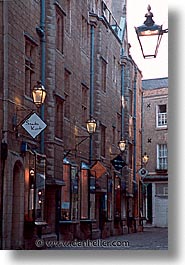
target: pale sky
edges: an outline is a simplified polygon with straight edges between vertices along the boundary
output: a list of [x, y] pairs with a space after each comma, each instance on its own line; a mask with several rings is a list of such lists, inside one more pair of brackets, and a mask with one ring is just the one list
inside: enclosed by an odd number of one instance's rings
[[147, 12], [147, 7], [149, 3], [151, 7], [151, 11], [153, 14], [153, 19], [157, 25], [163, 25], [163, 29], [168, 28], [168, 0], [127, 0], [127, 16], [128, 36], [128, 40], [131, 45], [130, 54], [131, 52], [132, 57], [139, 68], [142, 72], [143, 76], [143, 79], [159, 78], [164, 77], [168, 77], [168, 33], [164, 33], [159, 47], [158, 53], [156, 58], [144, 59], [141, 51], [135, 30], [134, 26], [141, 26], [145, 20], [145, 15]]

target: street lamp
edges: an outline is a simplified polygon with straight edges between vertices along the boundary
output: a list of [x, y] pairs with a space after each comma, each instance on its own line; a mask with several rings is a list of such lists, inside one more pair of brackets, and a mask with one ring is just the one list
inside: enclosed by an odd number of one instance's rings
[[44, 87], [41, 82], [42, 81], [37, 81], [37, 85], [34, 86], [32, 91], [33, 101], [36, 106], [39, 107], [43, 104], [46, 96], [46, 91]]
[[[137, 36], [141, 49], [144, 59], [147, 58], [156, 58], [158, 51], [158, 50], [163, 34], [168, 32], [168, 29], [163, 30], [162, 27], [162, 25], [159, 25], [155, 24], [155, 23], [152, 17], [153, 17], [153, 13], [151, 11], [151, 7], [149, 4], [147, 8], [148, 12], [145, 15], [146, 19], [143, 25], [136, 27], [135, 28], [135, 29]], [[150, 38], [153, 38], [153, 42], [151, 41], [152, 39]]]
[[82, 144], [85, 140], [89, 138], [91, 139], [92, 135], [95, 133], [97, 125], [97, 123], [95, 119], [91, 117], [89, 120], [87, 120], [86, 124], [87, 132], [90, 134], [86, 136], [82, 135], [76, 135], [75, 138], [82, 138], [82, 140], [75, 144], [75, 149], [69, 149], [67, 152], [67, 149], [64, 155], [64, 159], [65, 158], [72, 152], [70, 151], [75, 151], [76, 154], [78, 146]]
[[143, 164], [146, 166], [147, 162], [148, 164], [149, 157], [146, 153], [146, 151], [142, 157]]
[[95, 119], [91, 117], [86, 123], [88, 133], [91, 135], [94, 133], [95, 133], [97, 124], [96, 125], [96, 120]]
[[[32, 91], [33, 101], [37, 108], [40, 108], [43, 104], [46, 97], [46, 91], [44, 87], [40, 81], [37, 81], [37, 85], [34, 86]], [[18, 132], [17, 131], [17, 128], [34, 112], [32, 109], [27, 116], [17, 124], [17, 111], [19, 111], [18, 107], [17, 109], [16, 107], [16, 112], [13, 117], [13, 121], [12, 119], [14, 131]], [[26, 109], [20, 109], [21, 111], [28, 110]]]
[[118, 143], [119, 148], [122, 153], [124, 151], [126, 146], [126, 142], [124, 140], [120, 140]]

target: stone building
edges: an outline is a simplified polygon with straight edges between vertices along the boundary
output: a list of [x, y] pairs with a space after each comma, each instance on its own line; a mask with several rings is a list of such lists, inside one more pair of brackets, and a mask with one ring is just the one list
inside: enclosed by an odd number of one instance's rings
[[[1, 249], [31, 249], [36, 248], [35, 243], [36, 238], [41, 237], [45, 240], [63, 240], [98, 238], [140, 230], [138, 198], [140, 178], [137, 173], [141, 160], [141, 81], [142, 75], [129, 53], [126, 22], [126, 1], [116, 1], [120, 8], [114, 10], [114, 1], [83, 1], [67, 0], [49, 1], [39, 0], [19, 1], [0, 1], [0, 81], [1, 87], [0, 91], [1, 161]], [[36, 108], [33, 102], [31, 94], [32, 89], [39, 79], [46, 88], [47, 95], [45, 102], [40, 108]], [[35, 120], [31, 122], [30, 118], [33, 112], [38, 114], [48, 127], [37, 136], [33, 137], [21, 126], [25, 121], [32, 130], [40, 130], [39, 124]], [[86, 122], [90, 117], [96, 120], [96, 131], [92, 134], [87, 133]], [[125, 151], [121, 153], [117, 145], [120, 140], [124, 140], [126, 144]], [[124, 168], [116, 168], [113, 162], [118, 156]]]
[[160, 78], [156, 79], [150, 79], [142, 81], [143, 94], [143, 144], [144, 152], [146, 152], [149, 157], [149, 160], [147, 165], [148, 175], [143, 179], [145, 188], [145, 201], [146, 217], [148, 222], [155, 226], [164, 227], [168, 227], [168, 78]]

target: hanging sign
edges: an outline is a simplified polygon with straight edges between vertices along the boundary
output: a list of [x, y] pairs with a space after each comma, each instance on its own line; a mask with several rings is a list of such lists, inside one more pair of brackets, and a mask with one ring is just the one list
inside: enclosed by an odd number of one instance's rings
[[122, 155], [118, 155], [112, 160], [111, 161], [111, 162], [115, 169], [119, 171], [120, 170], [125, 166], [128, 165], [126, 163], [121, 156]]
[[144, 167], [140, 169], [139, 172], [140, 176], [144, 178], [145, 177], [148, 175], [148, 169], [147, 171]]
[[35, 113], [34, 113], [27, 119], [26, 119], [22, 125], [22, 127], [33, 137], [31, 138], [36, 138], [36, 136], [40, 134], [46, 127], [47, 126], [41, 118]]

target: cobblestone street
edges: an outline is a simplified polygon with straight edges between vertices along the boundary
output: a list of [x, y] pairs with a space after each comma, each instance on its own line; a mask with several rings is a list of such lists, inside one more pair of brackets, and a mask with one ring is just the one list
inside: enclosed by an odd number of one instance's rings
[[114, 238], [117, 240], [125, 240], [129, 242], [129, 246], [128, 247], [120, 248], [118, 247], [118, 249], [122, 249], [129, 250], [168, 250], [168, 229], [166, 228], [157, 228], [149, 227], [151, 228], [146, 227], [148, 228], [144, 228], [144, 232], [141, 232], [129, 234], [121, 236]]
[[71, 246], [69, 246], [68, 242], [59, 242], [53, 245], [52, 242], [45, 242], [46, 247], [51, 250], [87, 250], [91, 249], [92, 250], [129, 250], [168, 250], [168, 228], [163, 228], [145, 227], [143, 232], [141, 232], [111, 237], [104, 239], [70, 242]]

